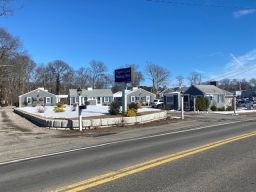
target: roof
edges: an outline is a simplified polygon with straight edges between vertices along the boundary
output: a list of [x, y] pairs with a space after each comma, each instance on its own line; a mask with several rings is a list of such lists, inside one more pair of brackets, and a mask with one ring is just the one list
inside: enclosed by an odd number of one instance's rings
[[29, 94], [36, 91], [42, 91], [49, 94], [53, 96], [57, 96], [55, 94], [48, 92], [49, 91], [44, 89], [44, 88], [38, 88], [36, 89], [31, 91], [23, 94], [18, 97], [21, 97], [25, 95]]
[[[81, 96], [88, 97], [98, 97], [109, 96], [113, 96], [113, 94], [111, 90], [112, 89], [91, 89], [93, 90], [82, 89], [82, 91]], [[69, 91], [69, 95], [71, 96], [75, 96], [79, 95], [77, 93], [77, 89], [70, 89]]]
[[[135, 88], [137, 89], [129, 90], [125, 90], [125, 94], [128, 95], [129, 95], [138, 91], [141, 91], [146, 92], [150, 94], [155, 95], [155, 94], [148, 91], [144, 89], [140, 88]], [[122, 91], [120, 91], [115, 93], [114, 92], [114, 97], [122, 97]]]
[[[122, 91], [119, 91], [115, 93], [112, 95], [115, 97], [122, 97]], [[131, 93], [132, 92], [134, 91], [131, 90], [125, 90], [125, 94], [127, 95]]]
[[191, 85], [193, 86], [202, 92], [206, 94], [220, 94], [229, 95], [233, 95], [233, 94], [225, 90], [219, 88], [213, 85]]

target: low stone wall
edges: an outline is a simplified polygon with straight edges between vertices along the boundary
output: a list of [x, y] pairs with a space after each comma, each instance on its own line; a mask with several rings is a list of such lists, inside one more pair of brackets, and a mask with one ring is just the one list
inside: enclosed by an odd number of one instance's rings
[[[129, 125], [142, 124], [158, 120], [166, 119], [167, 117], [167, 111], [160, 111], [162, 112], [157, 112], [149, 114], [133, 117], [120, 117], [102, 118], [92, 119], [82, 120], [82, 125], [84, 129], [88, 129], [104, 127], [119, 126]], [[51, 119], [38, 116], [26, 112], [19, 109], [14, 109], [14, 112], [25, 118], [29, 120], [35, 124], [44, 127], [54, 128], [73, 129], [78, 128], [78, 120], [60, 119]]]

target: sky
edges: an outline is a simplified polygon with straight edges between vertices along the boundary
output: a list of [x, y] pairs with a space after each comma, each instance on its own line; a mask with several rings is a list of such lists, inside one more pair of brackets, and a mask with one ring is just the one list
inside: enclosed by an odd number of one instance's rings
[[[176, 76], [181, 75], [186, 78], [193, 72], [201, 73], [204, 81], [213, 80], [219, 80], [224, 78], [237, 79], [256, 77], [256, 0], [129, 0], [15, 0], [16, 12], [13, 16], [0, 17], [0, 25], [13, 35], [20, 38], [24, 49], [38, 65], [47, 63], [57, 59], [63, 60], [75, 69], [88, 66], [92, 59], [102, 61], [107, 65], [109, 74], [115, 69], [128, 64], [135, 64], [138, 70], [145, 74], [145, 67], [147, 63], [154, 63], [169, 70], [171, 74], [169, 86], [176, 86]], [[151, 85], [147, 77], [143, 84]]]

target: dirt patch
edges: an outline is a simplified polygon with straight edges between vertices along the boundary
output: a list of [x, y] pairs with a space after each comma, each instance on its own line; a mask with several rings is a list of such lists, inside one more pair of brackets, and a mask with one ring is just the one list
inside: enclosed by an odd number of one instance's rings
[[6, 123], [5, 124], [3, 128], [2, 126], [2, 129], [14, 129], [18, 131], [25, 132], [31, 132], [31, 130], [26, 128], [24, 128], [20, 126], [19, 126], [12, 121], [9, 117], [6, 111], [1, 111], [2, 119], [3, 117], [2, 122]]

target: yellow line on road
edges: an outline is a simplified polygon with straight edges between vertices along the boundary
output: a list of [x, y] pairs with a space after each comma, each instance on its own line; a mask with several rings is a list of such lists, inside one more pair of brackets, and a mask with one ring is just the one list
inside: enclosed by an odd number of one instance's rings
[[199, 153], [204, 151], [224, 145], [233, 142], [244, 139], [249, 137], [256, 136], [256, 131], [255, 131], [253, 132], [252, 132], [233, 137], [225, 139], [194, 148], [180, 152], [172, 154], [158, 158], [138, 164], [122, 169], [98, 176], [76, 183], [60, 189], [57, 189], [56, 192], [75, 192], [85, 190], [117, 179], [149, 169], [163, 164], [171, 162], [175, 160], [179, 159]]

